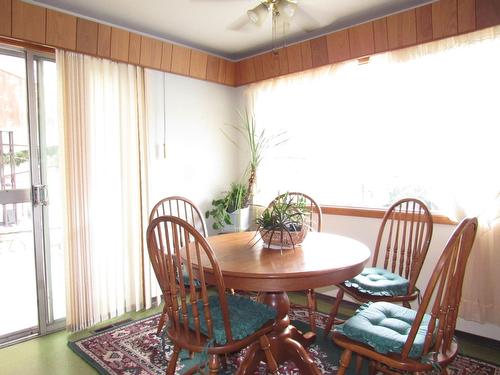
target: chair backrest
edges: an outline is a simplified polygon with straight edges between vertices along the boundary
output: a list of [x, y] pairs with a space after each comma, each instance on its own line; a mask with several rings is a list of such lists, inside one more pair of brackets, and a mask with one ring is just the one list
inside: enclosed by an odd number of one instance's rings
[[[147, 240], [149, 256], [156, 276], [164, 297], [168, 316], [170, 321], [169, 336], [175, 341], [183, 342], [183, 347], [199, 348], [204, 346], [200, 320], [202, 316], [209, 338], [213, 337], [214, 332], [212, 314], [208, 302], [209, 298], [206, 285], [203, 264], [209, 264], [213, 274], [213, 283], [218, 293], [218, 301], [222, 314], [227, 342], [231, 343], [233, 339], [229, 322], [229, 316], [224, 281], [215, 254], [206, 240], [197, 229], [187, 222], [177, 217], [171, 216], [162, 216], [152, 220], [147, 229]], [[183, 277], [183, 265], [189, 281]], [[186, 244], [183, 248], [182, 244]]]
[[423, 202], [417, 199], [411, 198], [405, 198], [396, 202], [388, 209], [383, 218], [378, 235], [373, 257], [372, 266], [377, 267], [383, 261], [383, 268], [399, 275], [409, 280], [408, 294], [413, 293], [419, 275], [431, 241], [433, 229], [433, 222], [431, 213]]
[[[403, 348], [402, 355], [407, 357], [427, 309], [431, 305], [430, 317], [427, 334], [424, 343], [423, 355], [429, 352], [445, 353], [449, 350], [453, 339], [461, 296], [463, 282], [467, 261], [470, 254], [477, 231], [478, 223], [477, 218], [465, 218], [457, 227], [446, 244], [445, 248], [436, 265], [430, 279], [410, 331], [408, 340]], [[434, 296], [434, 302], [431, 301]]]
[[150, 213], [149, 222], [158, 217], [167, 215], [176, 216], [186, 221], [196, 228], [204, 237], [207, 237], [207, 231], [206, 224], [200, 211], [194, 203], [188, 199], [180, 196], [171, 196], [163, 199], [156, 203]]
[[304, 201], [306, 205], [309, 209], [309, 214], [307, 219], [308, 229], [314, 231], [321, 232], [322, 226], [322, 213], [321, 208], [313, 198], [303, 193], [299, 192], [290, 192], [279, 195], [268, 205], [272, 206], [275, 201], [285, 196], [292, 200], [292, 202], [297, 202], [300, 200]]

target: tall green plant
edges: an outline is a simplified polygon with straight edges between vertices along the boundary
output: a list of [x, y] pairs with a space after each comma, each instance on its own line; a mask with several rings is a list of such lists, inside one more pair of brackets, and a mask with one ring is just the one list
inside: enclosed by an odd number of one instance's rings
[[[265, 151], [271, 147], [275, 147], [289, 140], [285, 136], [286, 132], [284, 131], [269, 135], [264, 129], [258, 131], [256, 124], [255, 116], [245, 109], [245, 112], [237, 111], [241, 121], [236, 125], [230, 125], [240, 136], [244, 138], [249, 150], [249, 163], [245, 173], [248, 177], [246, 194], [244, 198], [244, 206], [249, 205], [251, 197], [252, 197], [256, 180], [256, 176], [257, 170], [263, 158]], [[225, 133], [224, 133], [229, 140], [238, 147], [238, 143]]]

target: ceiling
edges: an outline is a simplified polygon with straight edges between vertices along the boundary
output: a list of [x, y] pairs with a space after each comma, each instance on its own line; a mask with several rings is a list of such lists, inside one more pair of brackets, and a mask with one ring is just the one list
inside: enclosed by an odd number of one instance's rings
[[[246, 11], [259, 4], [259, 0], [82, 0], [28, 0], [27, 2], [43, 5], [80, 16], [131, 30], [158, 38], [167, 40], [233, 60], [237, 60], [272, 49], [271, 32], [271, 16], [259, 27], [248, 21]], [[431, 2], [431, 0], [298, 0], [300, 10], [291, 20], [286, 42], [292, 43], [310, 38]]]

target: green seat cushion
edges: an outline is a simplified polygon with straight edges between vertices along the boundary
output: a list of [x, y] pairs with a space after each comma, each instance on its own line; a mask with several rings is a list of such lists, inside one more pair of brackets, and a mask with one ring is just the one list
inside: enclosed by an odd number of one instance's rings
[[[240, 340], [250, 335], [259, 329], [267, 322], [276, 318], [276, 310], [266, 305], [238, 295], [226, 295], [228, 304], [230, 323], [232, 335], [234, 340]], [[223, 318], [218, 295], [209, 296], [209, 305], [214, 332], [214, 340], [216, 344], [223, 345], [227, 342]], [[199, 300], [197, 303], [200, 321], [200, 329], [203, 334], [208, 336], [208, 331], [204, 313], [203, 312], [203, 301]], [[189, 327], [193, 330], [195, 326], [191, 308], [191, 306], [188, 306]]]
[[358, 289], [360, 292], [376, 296], [397, 296], [406, 295], [408, 292], [408, 287], [409, 283], [408, 280], [394, 273], [388, 271], [382, 268], [369, 267], [364, 269], [361, 273], [352, 279], [345, 281], [344, 284], [348, 287], [352, 287]]
[[[356, 341], [364, 343], [374, 348], [374, 350], [380, 353], [401, 353], [403, 347], [407, 339], [413, 322], [416, 316], [416, 311], [397, 305], [386, 302], [378, 302], [374, 303], [368, 303], [360, 307], [354, 316], [349, 319], [343, 324], [336, 327], [335, 331], [340, 333]], [[416, 336], [412, 347], [409, 353], [410, 357], [417, 357], [421, 356], [430, 316], [425, 314]]]
[[[181, 266], [182, 278], [182, 282], [186, 288], [190, 288], [190, 282], [188, 269], [185, 263], [182, 263]], [[201, 287], [201, 283], [198, 279], [194, 279], [194, 285], [196, 289], [200, 288]], [[173, 261], [177, 266], [177, 260], [174, 256]], [[178, 278], [176, 273], [176, 281], [180, 282]]]
[[[189, 287], [190, 285], [189, 273], [188, 272], [187, 268], [183, 263], [182, 268], [182, 272], [183, 282], [186, 287]], [[201, 287], [201, 284], [199, 280], [195, 279], [194, 280], [194, 285], [197, 289]]]

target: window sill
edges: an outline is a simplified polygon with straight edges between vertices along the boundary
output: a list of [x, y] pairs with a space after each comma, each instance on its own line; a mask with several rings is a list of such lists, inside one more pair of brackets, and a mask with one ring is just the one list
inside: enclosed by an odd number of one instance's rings
[[[330, 206], [321, 206], [322, 213], [329, 215], [338, 215], [359, 217], [372, 218], [382, 218], [386, 211], [381, 209], [358, 208], [356, 207]], [[456, 225], [457, 223], [444, 215], [436, 214], [432, 214], [434, 224]]]

